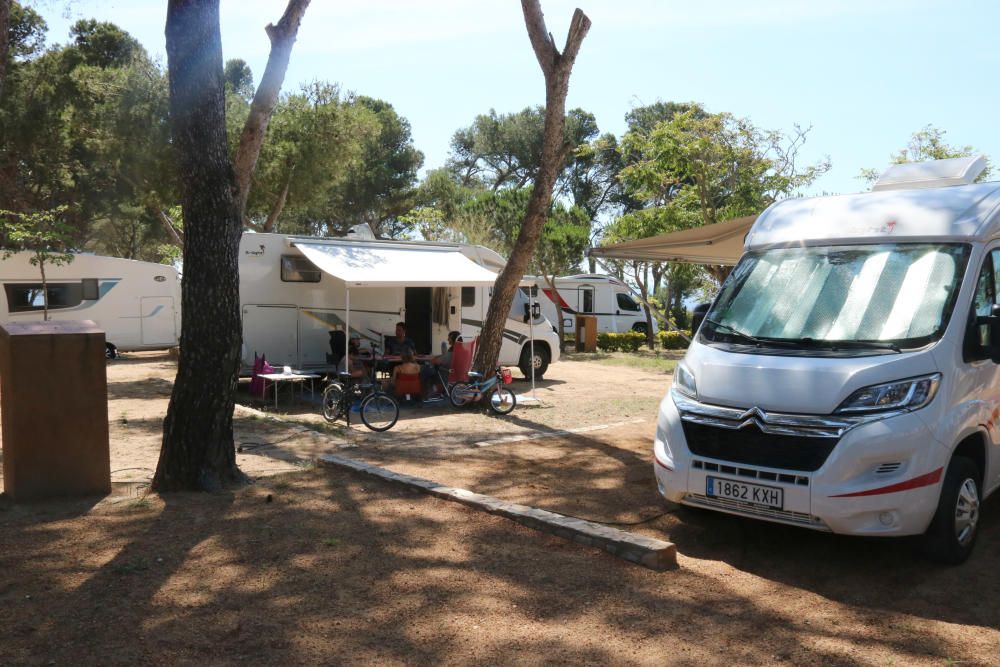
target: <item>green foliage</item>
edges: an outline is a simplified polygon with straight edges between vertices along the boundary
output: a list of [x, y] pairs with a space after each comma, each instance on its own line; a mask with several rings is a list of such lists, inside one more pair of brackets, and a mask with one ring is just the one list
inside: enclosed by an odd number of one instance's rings
[[[899, 164], [979, 155], [981, 153], [970, 145], [960, 146], [952, 146], [946, 143], [945, 138], [946, 132], [929, 124], [912, 134], [906, 147], [901, 149], [891, 156], [891, 164]], [[865, 182], [869, 186], [873, 185], [882, 172], [875, 168], [863, 169], [858, 178]], [[977, 177], [977, 182], [987, 181], [992, 172], [992, 166], [988, 160], [986, 169]]]
[[647, 339], [645, 334], [634, 332], [625, 332], [623, 333], [599, 333], [597, 336], [597, 347], [603, 351], [612, 352], [620, 351], [627, 352], [635, 352], [645, 343]]
[[658, 332], [658, 339], [661, 348], [667, 350], [676, 350], [687, 349], [689, 343], [678, 331], [664, 331], [662, 330]]
[[48, 301], [49, 297], [45, 269], [47, 265], [58, 266], [72, 262], [74, 257], [70, 251], [73, 235], [73, 229], [63, 221], [67, 207], [61, 206], [54, 209], [33, 213], [20, 213], [0, 209], [0, 233], [3, 239], [2, 254], [4, 260], [15, 252], [22, 251], [30, 252], [29, 263], [39, 268], [44, 306], [44, 319], [48, 320]]
[[225, 89], [227, 94], [234, 94], [248, 102], [254, 97], [255, 89], [252, 70], [244, 59], [231, 59], [226, 61], [224, 69], [224, 73]]

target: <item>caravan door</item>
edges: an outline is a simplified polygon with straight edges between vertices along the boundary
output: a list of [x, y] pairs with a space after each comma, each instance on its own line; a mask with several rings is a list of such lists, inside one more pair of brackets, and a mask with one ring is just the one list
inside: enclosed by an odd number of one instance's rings
[[461, 287], [461, 324], [460, 331], [464, 341], [470, 341], [480, 334], [484, 312], [485, 296], [489, 287]]
[[175, 329], [175, 322], [174, 299], [170, 297], [141, 297], [140, 304], [141, 339], [142, 346], [153, 346], [157, 345], [172, 346], [177, 344], [177, 333]]
[[243, 307], [243, 364], [247, 367], [253, 367], [254, 356], [263, 354], [271, 365], [277, 367], [286, 365], [298, 367], [298, 309], [294, 306], [257, 306], [249, 305]]

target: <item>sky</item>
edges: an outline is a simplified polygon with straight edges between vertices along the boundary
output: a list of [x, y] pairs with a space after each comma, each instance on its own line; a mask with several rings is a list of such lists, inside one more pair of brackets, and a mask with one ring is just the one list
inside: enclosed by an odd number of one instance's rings
[[[807, 190], [806, 194], [857, 192], [864, 188], [856, 177], [863, 167], [883, 168], [914, 132], [929, 123], [947, 132], [945, 140], [954, 145], [969, 145], [1000, 161], [1000, 133], [996, 132], [1000, 94], [996, 26], [1000, 24], [1000, 3], [983, 0], [591, 0], [541, 0], [548, 27], [561, 47], [574, 7], [582, 8], [594, 23], [583, 44], [571, 78], [567, 108], [580, 107], [595, 114], [601, 131], [623, 134], [625, 114], [633, 107], [660, 101], [698, 101], [714, 112], [726, 111], [752, 120], [758, 127], [790, 132], [796, 124], [812, 128], [798, 158], [803, 166], [829, 157], [832, 169]], [[545, 102], [543, 78], [528, 41], [519, 4], [514, 0], [313, 0], [303, 20], [284, 85], [285, 92], [315, 80], [337, 82], [346, 90], [384, 99], [411, 123], [415, 146], [425, 154], [424, 171], [444, 164], [453, 133], [490, 109], [508, 113]], [[165, 64], [164, 29], [167, 0], [37, 0], [33, 3], [49, 23], [49, 43], [67, 42], [69, 26], [80, 17], [112, 21], [128, 31]], [[285, 0], [221, 0], [221, 18], [224, 58], [244, 58], [259, 80], [270, 48], [263, 26], [280, 18]]]

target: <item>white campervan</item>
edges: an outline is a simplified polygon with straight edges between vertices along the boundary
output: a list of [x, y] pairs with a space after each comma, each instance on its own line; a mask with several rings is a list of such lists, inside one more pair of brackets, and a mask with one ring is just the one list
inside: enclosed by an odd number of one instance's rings
[[[611, 276], [600, 274], [583, 274], [555, 278], [555, 292], [544, 277], [525, 277], [534, 283], [532, 294], [537, 298], [544, 316], [554, 324], [562, 317], [564, 330], [572, 331], [575, 325], [575, 315], [591, 315], [597, 318], [597, 332], [602, 333], [619, 333], [633, 331], [644, 333], [647, 327], [645, 312], [630, 288], [623, 282]], [[653, 328], [655, 334], [657, 324], [653, 318]]]
[[[239, 248], [240, 299], [243, 322], [242, 373], [249, 374], [256, 355], [264, 354], [271, 365], [287, 365], [306, 370], [331, 369], [330, 331], [348, 331], [375, 346], [382, 346], [384, 336], [393, 335], [396, 322], [404, 322], [418, 353], [438, 353], [450, 330], [459, 330], [468, 341], [480, 333], [497, 271], [505, 265], [502, 257], [485, 247], [457, 244], [341, 238], [323, 238], [244, 233]], [[526, 315], [528, 299], [518, 290], [505, 326], [499, 363], [519, 366], [527, 377], [533, 364], [536, 379], [559, 357], [558, 341], [550, 323], [538, 314], [529, 322]]]
[[[71, 262], [60, 266], [46, 265], [49, 318], [53, 320], [92, 320], [105, 332], [108, 358], [113, 358], [121, 351], [170, 348], [177, 345], [180, 332], [180, 278], [177, 270], [172, 266], [96, 255], [76, 254]], [[44, 308], [43, 288], [39, 268], [30, 264], [31, 253], [20, 252], [0, 261], [0, 283], [3, 287], [3, 303], [0, 307], [0, 319], [13, 322], [42, 320]]]
[[879, 536], [921, 535], [930, 556], [954, 564], [967, 558], [976, 538], [981, 500], [1000, 485], [1000, 183], [972, 184], [985, 165], [980, 157], [890, 167], [870, 193], [781, 201], [761, 214], [745, 239], [745, 253], [725, 283], [676, 372], [670, 393], [661, 402], [654, 444], [656, 478], [661, 494], [679, 503], [837, 533]]

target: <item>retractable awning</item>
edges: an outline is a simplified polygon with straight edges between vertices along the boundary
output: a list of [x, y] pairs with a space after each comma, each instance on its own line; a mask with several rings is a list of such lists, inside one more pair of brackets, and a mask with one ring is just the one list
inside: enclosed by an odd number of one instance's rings
[[745, 237], [758, 216], [746, 216], [711, 225], [679, 231], [658, 236], [591, 249], [589, 255], [600, 258], [647, 261], [667, 261], [698, 264], [735, 265], [743, 252]]
[[470, 260], [457, 249], [450, 248], [349, 243], [337, 244], [296, 241], [291, 244], [296, 247], [313, 263], [324, 272], [344, 281], [349, 287], [360, 286], [384, 287], [393, 286], [423, 287], [448, 286], [472, 286], [493, 285], [496, 279], [496, 274]]

